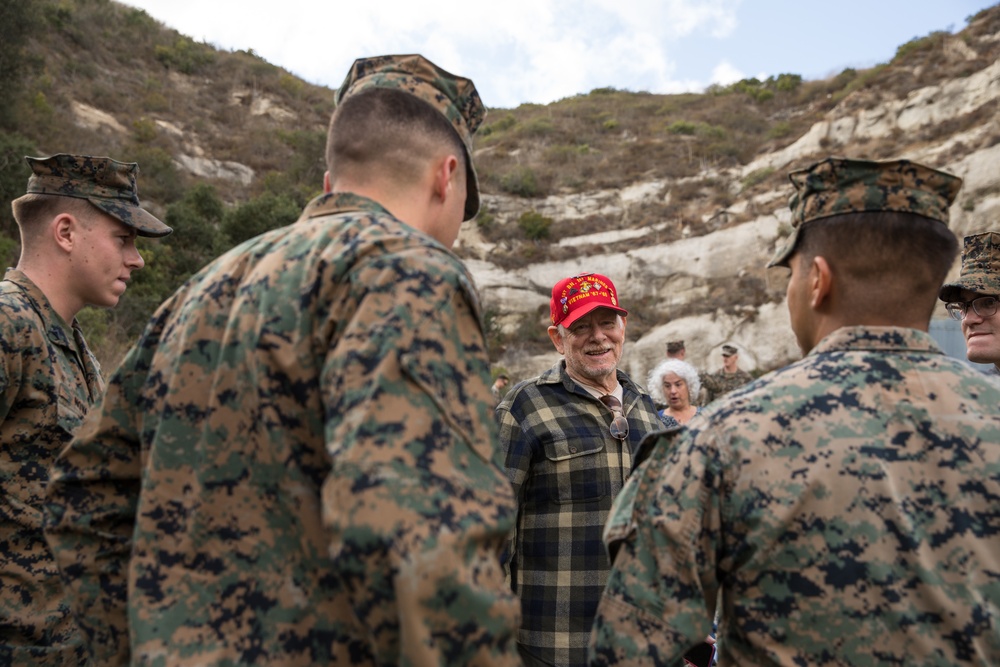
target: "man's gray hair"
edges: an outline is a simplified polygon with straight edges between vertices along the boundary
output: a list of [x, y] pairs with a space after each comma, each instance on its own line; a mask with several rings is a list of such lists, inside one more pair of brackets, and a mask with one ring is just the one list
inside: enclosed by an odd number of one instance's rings
[[679, 359], [668, 359], [659, 363], [649, 374], [647, 381], [648, 392], [655, 401], [661, 403], [667, 403], [664, 395], [662, 385], [663, 377], [668, 373], [673, 373], [685, 381], [689, 394], [689, 400], [692, 404], [696, 402], [700, 393], [701, 385], [697, 370], [691, 364]]

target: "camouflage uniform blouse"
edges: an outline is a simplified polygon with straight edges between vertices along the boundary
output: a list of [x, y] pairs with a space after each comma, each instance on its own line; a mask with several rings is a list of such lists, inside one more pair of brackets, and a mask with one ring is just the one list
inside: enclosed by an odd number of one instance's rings
[[71, 591], [70, 600], [100, 664], [243, 665], [514, 664], [517, 599], [505, 588], [499, 554], [514, 517], [513, 497], [496, 448], [489, 369], [476, 291], [462, 263], [441, 245], [400, 222], [371, 200], [339, 193], [313, 201], [297, 223], [250, 240], [207, 266], [161, 307], [109, 383], [107, 397], [57, 464], [49, 499], [58, 521], [48, 535]]
[[747, 372], [741, 369], [737, 369], [734, 373], [728, 373], [723, 369], [713, 373], [703, 373], [700, 378], [706, 398], [706, 404], [718, 399], [730, 392], [752, 381], [753, 377]]
[[651, 399], [621, 370], [617, 375], [623, 390], [623, 412], [629, 423], [629, 435], [624, 444], [609, 433], [613, 412], [569, 377], [562, 360], [537, 378], [520, 383], [507, 394], [497, 410], [501, 445], [506, 452], [506, 463], [519, 503], [517, 531], [510, 554], [511, 585], [521, 599], [523, 619], [519, 640], [529, 653], [553, 665], [584, 665], [590, 629], [610, 565], [600, 537], [613, 500], [632, 470], [631, 453], [645, 434], [663, 427]]
[[0, 665], [79, 665], [84, 648], [65, 602], [58, 572], [42, 532], [45, 488], [52, 462], [105, 388], [98, 363], [90, 351], [75, 320], [71, 327], [55, 312], [41, 290], [21, 271], [10, 269], [0, 283], [0, 478], [2, 485], [0, 499]]
[[838, 665], [1000, 665], [1000, 383], [943, 354], [928, 334], [911, 329], [851, 327], [834, 331], [801, 361], [758, 380], [707, 409], [685, 429], [660, 435], [639, 477], [634, 506], [616, 505], [609, 538], [623, 538], [596, 619], [590, 654], [596, 664], [669, 664], [710, 632], [718, 594], [721, 590], [720, 664], [749, 666]]

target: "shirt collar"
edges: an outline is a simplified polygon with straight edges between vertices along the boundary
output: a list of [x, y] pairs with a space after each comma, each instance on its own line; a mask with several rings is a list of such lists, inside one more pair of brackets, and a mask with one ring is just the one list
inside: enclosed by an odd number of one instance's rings
[[837, 329], [826, 336], [808, 354], [813, 355], [833, 352], [865, 350], [872, 351], [913, 351], [943, 354], [943, 350], [928, 333], [911, 328], [882, 326], [851, 326]]
[[335, 214], [347, 211], [363, 211], [391, 215], [381, 204], [369, 198], [349, 192], [338, 192], [336, 193], [326, 193], [314, 198], [305, 208], [299, 219], [304, 219]]

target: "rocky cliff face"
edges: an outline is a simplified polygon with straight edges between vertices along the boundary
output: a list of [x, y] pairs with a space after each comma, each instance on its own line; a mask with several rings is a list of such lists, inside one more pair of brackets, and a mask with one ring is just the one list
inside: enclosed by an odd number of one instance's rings
[[[611, 276], [620, 292], [622, 304], [648, 323], [627, 342], [622, 367], [643, 384], [648, 370], [663, 357], [666, 340], [685, 339], [690, 362], [707, 371], [721, 367], [720, 346], [731, 342], [741, 349], [741, 367], [769, 371], [801, 356], [790, 330], [782, 288], [775, 286], [763, 267], [781, 238], [789, 234], [787, 200], [792, 188], [784, 179], [770, 179], [771, 189], [746, 188], [749, 175], [796, 169], [829, 155], [869, 157], [872, 141], [882, 145], [880, 157], [908, 158], [948, 170], [964, 178], [964, 186], [951, 212], [951, 227], [958, 237], [997, 227], [1000, 210], [1000, 120], [996, 98], [1000, 97], [1000, 60], [968, 75], [918, 89], [898, 98], [865, 90], [848, 96], [788, 147], [762, 155], [741, 168], [705, 171], [695, 179], [643, 181], [622, 189], [531, 199], [486, 194], [483, 202], [501, 224], [511, 224], [529, 209], [563, 222], [600, 214], [625, 220], [649, 204], [667, 204], [688, 180], [723, 179], [732, 197], [731, 205], [703, 216], [704, 228], [681, 230], [681, 240], [663, 241], [677, 221], [668, 219], [640, 227], [560, 238], [557, 245], [580, 253], [572, 258], [537, 263], [509, 270], [490, 260], [495, 246], [483, 240], [473, 224], [465, 226], [459, 243], [487, 303], [505, 330], [536, 323], [540, 331], [547, 325], [549, 289], [558, 279], [587, 270]], [[538, 353], [516, 344], [505, 349], [498, 363], [518, 379], [538, 374], [559, 358], [555, 352]], [[974, 55], [957, 36], [948, 41], [943, 57], [972, 60]]]

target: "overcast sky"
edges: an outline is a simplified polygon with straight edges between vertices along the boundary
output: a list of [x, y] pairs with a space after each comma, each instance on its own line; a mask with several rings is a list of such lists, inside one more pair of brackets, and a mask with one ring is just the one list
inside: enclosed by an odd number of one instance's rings
[[966, 26], [966, 18], [995, 3], [981, 0], [835, 0], [821, 3], [796, 0], [515, 0], [464, 3], [435, 0], [388, 0], [381, 2], [321, 2], [317, 0], [125, 0], [179, 32], [222, 49], [248, 49], [308, 81], [336, 88], [356, 57], [396, 53], [421, 53], [444, 69], [472, 78], [488, 107], [509, 108], [527, 102], [542, 104], [602, 87], [661, 93], [700, 91], [712, 83], [727, 84], [752, 75], [763, 78], [785, 72], [800, 74], [807, 79], [825, 78], [847, 67], [866, 68], [891, 59], [899, 45], [937, 30], [956, 32]]

